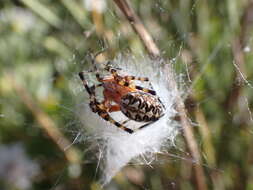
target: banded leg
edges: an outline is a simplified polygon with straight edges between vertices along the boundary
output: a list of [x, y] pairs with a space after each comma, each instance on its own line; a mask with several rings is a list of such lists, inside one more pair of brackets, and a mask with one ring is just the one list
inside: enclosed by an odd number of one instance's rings
[[106, 51], [106, 49], [104, 49], [100, 51], [95, 54], [96, 55], [90, 54], [91, 58], [91, 61], [93, 68], [90, 72], [95, 72], [95, 75], [97, 79], [99, 82], [103, 82], [103, 78], [101, 76], [100, 78], [99, 70], [96, 65], [97, 65], [96, 58], [98, 55]]
[[144, 92], [148, 93], [152, 95], [156, 95], [156, 91], [146, 88], [140, 87], [142, 86], [134, 85], [133, 84], [132, 88], [135, 88]]
[[143, 77], [129, 76], [125, 76], [124, 78], [129, 81], [132, 80], [138, 80], [144, 82], [149, 82], [149, 78], [147, 77]]
[[[104, 69], [112, 74], [115, 79], [119, 78], [119, 76], [117, 72], [118, 69], [119, 71], [119, 68], [115, 68], [110, 65], [111, 62], [109, 60], [106, 64], [106, 65]], [[100, 77], [98, 70], [94, 71], [96, 72], [96, 77], [98, 81], [103, 82], [103, 78]]]
[[104, 84], [101, 83], [96, 85], [94, 85], [90, 87], [89, 87], [87, 82], [84, 77], [84, 73], [82, 72], [80, 72], [79, 75], [80, 78], [83, 84], [83, 85], [88, 93], [90, 97], [90, 99], [95, 99], [95, 89], [96, 87], [100, 87]]
[[[154, 89], [153, 91], [153, 87], [151, 83], [150, 82], [148, 77], [141, 77], [129, 76], [125, 76], [125, 81], [123, 80], [118, 81], [118, 84], [132, 88], [140, 90], [144, 92], [149, 93], [153, 95], [156, 95], [156, 91]], [[129, 82], [133, 80], [137, 80], [145, 82], [149, 82], [149, 84], [151, 88], [152, 89], [145, 88], [142, 87], [131, 83]], [[161, 103], [164, 109], [165, 109], [165, 107], [163, 103], [162, 102], [158, 96], [158, 99], [160, 103]]]
[[115, 112], [120, 111], [120, 106], [116, 104], [114, 105], [111, 104], [111, 101], [108, 101], [106, 98], [106, 96], [103, 102], [102, 100], [102, 104], [105, 106], [106, 110], [106, 111], [111, 112]]
[[[97, 112], [99, 116], [103, 118], [105, 120], [111, 123], [117, 127], [131, 134], [131, 133], [135, 132], [131, 129], [126, 127], [113, 119], [105, 110], [101, 109], [99, 110], [97, 111], [99, 112]], [[97, 106], [100, 107], [100, 105]]]
[[117, 78], [118, 76], [117, 69], [111, 66], [111, 61], [108, 61], [106, 64], [105, 70], [109, 72], [113, 75], [114, 78]]
[[[149, 93], [153, 95], [156, 95], [156, 92], [154, 90], [150, 90], [150, 89], [139, 86], [129, 82], [132, 80], [137, 80], [144, 81], [146, 82], [150, 80], [146, 77], [139, 77], [131, 76], [127, 76], [122, 79], [118, 79], [120, 78], [117, 72], [117, 70], [109, 65], [110, 62], [108, 62], [106, 66], [106, 70], [110, 72], [118, 83], [119, 84], [123, 86], [129, 87], [131, 88], [140, 90], [144, 92]], [[151, 84], [150, 82], [151, 88], [153, 88]]]
[[[87, 81], [85, 80], [83, 72], [81, 72], [80, 71], [79, 76], [83, 83], [83, 85], [88, 93], [90, 97], [90, 107], [93, 112], [96, 113], [105, 120], [108, 121], [117, 127], [131, 134], [132, 132], [133, 134], [133, 130], [126, 127], [113, 119], [106, 110], [107, 108], [105, 105], [105, 104], [98, 102], [95, 96], [95, 86], [89, 87]], [[117, 108], [115, 107], [115, 109], [119, 109]]]
[[83, 72], [79, 72], [79, 76], [82, 82], [84, 87], [88, 93], [90, 97], [90, 100], [93, 101], [95, 100], [95, 86], [94, 85], [91, 87], [89, 87], [87, 82], [84, 77], [84, 73]]
[[123, 86], [128, 87], [135, 89], [140, 90], [144, 92], [148, 93], [152, 95], [156, 95], [156, 92], [153, 90], [139, 86], [124, 80], [120, 80], [116, 82], [118, 83], [118, 84]]
[[127, 81], [136, 80], [144, 82], [148, 82], [149, 86], [150, 86], [151, 90], [155, 90], [154, 89], [148, 77], [142, 77], [130, 76], [126, 76], [124, 77]]
[[[109, 106], [107, 107], [109, 107], [109, 111], [107, 112], [114, 112], [121, 111], [120, 108], [120, 106], [118, 105], [111, 105], [108, 101]], [[132, 120], [130, 119], [128, 119], [126, 120], [122, 122], [121, 121], [121, 125], [123, 125]], [[106, 101], [102, 102], [106, 105], [107, 102]]]
[[128, 119], [122, 122], [123, 125], [132, 120], [130, 119]]
[[[141, 90], [148, 93], [153, 94], [151, 95], [156, 95], [156, 92], [155, 92], [153, 87], [151, 83], [150, 82], [148, 77], [141, 77], [129, 76], [124, 77], [128, 80], [137, 80], [145, 82], [149, 82], [149, 84], [151, 88], [151, 90], [147, 89], [147, 88], [143, 90], [140, 88], [142, 88], [144, 87], [136, 86], [136, 89]], [[160, 103], [162, 104], [163, 108], [165, 108], [164, 104], [162, 102], [159, 97], [157, 97]], [[150, 92], [151, 91], [153, 92]]]
[[94, 70], [90, 72], [95, 72], [95, 75], [97, 79], [99, 82], [103, 82], [103, 79], [100, 75], [98, 70], [96, 66], [95, 60], [93, 60], [92, 63]]
[[164, 113], [161, 117], [156, 120], [152, 121], [141, 126], [134, 131], [136, 131], [144, 128], [152, 124], [162, 117], [164, 116]]
[[[124, 77], [128, 80], [137, 80], [145, 82], [149, 82], [150, 88], [151, 86], [151, 91], [154, 91], [152, 93], [148, 92], [149, 93], [153, 95], [156, 95], [156, 92], [155, 92], [153, 87], [151, 83], [150, 82], [148, 77], [141, 77], [129, 76]], [[165, 109], [165, 107], [163, 103], [162, 102], [158, 96], [158, 99], [160, 103], [161, 103], [164, 109]], [[149, 89], [142, 90], [145, 92], [145, 90], [148, 91], [146, 90], [150, 91]], [[138, 86], [137, 86], [136, 90], [137, 88], [138, 90]], [[141, 88], [143, 87], [139, 87], [140, 88]], [[142, 89], [139, 89], [140, 90]]]
[[120, 106], [118, 105], [113, 105], [111, 106], [110, 107], [109, 112], [115, 112], [120, 111]]
[[152, 121], [150, 122], [145, 124], [136, 129], [135, 131], [143, 129], [143, 128], [148, 126], [154, 123], [156, 121]]

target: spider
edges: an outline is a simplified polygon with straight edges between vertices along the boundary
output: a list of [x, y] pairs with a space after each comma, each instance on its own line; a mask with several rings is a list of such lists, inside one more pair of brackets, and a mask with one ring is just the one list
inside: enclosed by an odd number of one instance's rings
[[[96, 85], [88, 86], [88, 82], [85, 78], [85, 72], [79, 72], [79, 76], [82, 82], [84, 87], [89, 95], [90, 102], [89, 105], [92, 112], [96, 113], [105, 120], [111, 123], [117, 127], [131, 134], [132, 133], [147, 126], [156, 121], [164, 115], [165, 107], [158, 96], [156, 96], [156, 92], [153, 90], [136, 85], [135, 86], [134, 79], [143, 82], [149, 82], [149, 79], [147, 77], [123, 76], [118, 73], [119, 68], [113, 68], [110, 61], [105, 64], [105, 70], [111, 74], [101, 78], [99, 71], [96, 66], [95, 57], [92, 58], [92, 62], [94, 70], [89, 72], [95, 72], [96, 78], [100, 83]], [[117, 122], [110, 116], [109, 112], [116, 112], [121, 111], [129, 119], [121, 123]], [[130, 120], [133, 120], [139, 122], [145, 122], [147, 123], [134, 130], [123, 125]], [[97, 100], [95, 90], [98, 87], [103, 87], [103, 93], [104, 99], [101, 103]]]

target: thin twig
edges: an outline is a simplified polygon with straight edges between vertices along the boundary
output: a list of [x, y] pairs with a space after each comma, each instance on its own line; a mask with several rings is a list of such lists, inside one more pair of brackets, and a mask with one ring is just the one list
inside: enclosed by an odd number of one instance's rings
[[[207, 189], [207, 185], [206, 185], [204, 173], [202, 165], [202, 160], [199, 152], [198, 147], [193, 134], [192, 127], [188, 119], [187, 115], [183, 101], [180, 96], [178, 96], [176, 104], [177, 104], [177, 109], [179, 112], [181, 121], [183, 128], [185, 140], [189, 150], [193, 158], [196, 162], [195, 166], [194, 167], [198, 189], [204, 190]], [[114, 0], [114, 1], [126, 17], [135, 31], [139, 36], [142, 41], [148, 52], [151, 56], [160, 57], [160, 52], [153, 40], [151, 36], [146, 29], [138, 17], [133, 10], [129, 5], [126, 0]], [[170, 81], [170, 86], [177, 89], [177, 85], [172, 73], [170, 66], [168, 66], [167, 69], [169, 72]]]
[[[249, 35], [249, 31], [251, 28], [253, 24], [253, 0], [249, 0], [248, 4], [245, 9], [241, 19], [241, 32], [238, 39], [235, 42], [233, 48], [233, 53], [235, 61], [235, 63], [239, 69], [239, 71], [237, 68], [236, 76], [237, 74], [237, 78], [241, 78], [247, 85], [247, 81], [244, 80], [242, 76], [246, 76], [245, 63], [245, 58], [244, 54], [243, 49], [247, 42], [249, 37], [251, 37], [251, 35]], [[253, 146], [250, 146], [247, 155], [247, 162], [250, 166], [253, 162]], [[237, 85], [236, 98], [234, 98], [234, 103], [239, 101], [238, 100], [239, 98], [242, 90], [241, 86]], [[251, 119], [251, 113], [247, 105], [246, 107], [247, 111], [248, 111], [250, 116], [250, 121]], [[232, 92], [230, 96], [233, 96]], [[252, 145], [252, 142], [248, 144]], [[249, 182], [252, 179], [248, 179]]]
[[241, 30], [239, 35], [235, 39], [233, 43], [232, 44], [232, 51], [234, 58], [234, 64], [236, 73], [235, 76], [235, 81], [237, 82], [234, 82], [232, 87], [230, 88], [232, 89], [230, 94], [225, 103], [226, 108], [231, 108], [236, 103], [240, 96], [242, 87], [237, 83], [247, 83], [247, 80], [242, 76], [246, 76], [245, 63], [245, 59], [243, 49], [247, 40], [249, 36], [248, 31], [250, 27], [253, 23], [253, 18], [252, 14], [253, 10], [253, 1], [251, 0], [246, 7], [243, 14], [241, 18]]
[[[59, 148], [64, 154], [67, 160], [71, 163], [80, 163], [80, 160], [78, 152], [73, 146], [70, 146], [71, 144], [63, 135], [59, 130], [58, 128], [51, 118], [44, 112], [42, 110], [36, 103], [32, 97], [26, 89], [16, 82], [12, 74], [9, 78], [10, 83], [27, 108], [31, 111], [35, 118], [42, 128], [48, 135], [57, 145]], [[70, 147], [67, 150], [66, 147]]]
[[[202, 159], [199, 152], [198, 148], [193, 132], [192, 127], [187, 116], [187, 114], [184, 103], [178, 92], [177, 94], [178, 94], [176, 102], [176, 107], [179, 113], [181, 123], [183, 128], [184, 136], [188, 150], [189, 150], [196, 164], [193, 165], [195, 171], [195, 175], [198, 189], [201, 190], [206, 190], [207, 188], [207, 184], [206, 186], [204, 171], [202, 165]], [[171, 75], [169, 79], [169, 84], [171, 88], [177, 88], [177, 85], [175, 79], [174, 81], [173, 72], [171, 70], [170, 66], [166, 69], [170, 71]]]
[[133, 10], [125, 0], [113, 0], [124, 14], [135, 31], [139, 36], [148, 52], [152, 57], [158, 57], [160, 56], [160, 52], [153, 39], [142, 23], [138, 16], [137, 16]]

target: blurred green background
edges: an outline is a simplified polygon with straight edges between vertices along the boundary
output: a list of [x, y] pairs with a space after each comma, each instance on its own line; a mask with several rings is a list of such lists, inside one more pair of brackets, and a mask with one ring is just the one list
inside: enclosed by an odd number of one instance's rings
[[[76, 143], [65, 151], [65, 149], [75, 138], [81, 130], [74, 113], [79, 82], [75, 75], [87, 65], [87, 52], [96, 52], [108, 46], [107, 60], [120, 53], [130, 52], [137, 57], [146, 53], [142, 43], [125, 18], [113, 1], [93, 0], [1, 0], [0, 5], [0, 171], [0, 189], [12, 190], [27, 189], [53, 189], [58, 190], [101, 189], [96, 172], [96, 163], [87, 161], [85, 142]], [[178, 74], [183, 76], [187, 92], [185, 103], [192, 123], [196, 141], [202, 156], [205, 179], [208, 189], [241, 189], [253, 190], [253, 116], [252, 112], [253, 98], [253, 65], [252, 42], [253, 0], [212, 0], [152, 0], [148, 1], [132, 0], [131, 5], [153, 37], [164, 58], [169, 59]], [[182, 135], [179, 135], [176, 147], [169, 151], [176, 157], [169, 156], [154, 164], [152, 169], [148, 166], [128, 166], [114, 178], [105, 189], [156, 189], [197, 189], [194, 171], [192, 168], [195, 163], [191, 160]]]

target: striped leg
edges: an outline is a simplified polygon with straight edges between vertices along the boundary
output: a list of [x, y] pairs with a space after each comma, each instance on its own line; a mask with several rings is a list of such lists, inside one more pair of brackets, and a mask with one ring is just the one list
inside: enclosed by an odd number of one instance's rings
[[[157, 118], [157, 120], [151, 121], [143, 125], [136, 129], [135, 130], [134, 132], [144, 128], [152, 124], [158, 120]], [[164, 114], [159, 118], [159, 119], [164, 116]]]
[[92, 64], [93, 62], [93, 68], [94, 70], [89, 71], [91, 72], [95, 72], [95, 75], [97, 79], [99, 82], [103, 82], [103, 78], [101, 77], [97, 68], [96, 65], [95, 61], [93, 59]]
[[[147, 93], [149, 93], [153, 95], [156, 95], [156, 91], [152, 89], [154, 88], [153, 87], [151, 83], [150, 83], [148, 78], [146, 77], [141, 77], [129, 76], [125, 76], [125, 82], [124, 80], [118, 81], [119, 84], [123, 86], [127, 86], [131, 88], [137, 89]], [[129, 82], [133, 80], [137, 80], [145, 82], [149, 82], [149, 84], [151, 88], [151, 89], [144, 88], [140, 86], [139, 86], [131, 83]], [[165, 107], [164, 105], [158, 96], [159, 103], [160, 102], [162, 105], [164, 109]]]
[[[99, 116], [103, 118], [105, 120], [111, 123], [117, 127], [131, 134], [131, 133], [135, 132], [131, 129], [126, 127], [113, 119], [105, 110], [101, 109], [99, 110], [97, 111], [99, 112], [97, 112]], [[98, 107], [102, 106], [100, 105], [102, 104], [98, 105]]]
[[124, 78], [128, 81], [136, 80], [144, 82], [148, 82], [149, 86], [150, 86], [151, 90], [155, 90], [154, 89], [148, 77], [143, 77], [129, 76], [125, 76]]
[[110, 65], [107, 69], [114, 77], [118, 84], [123, 85], [121, 86], [129, 87], [135, 89], [140, 90], [144, 92], [149, 93], [153, 95], [156, 95], [156, 92], [154, 91], [152, 86], [151, 83], [149, 83], [152, 89], [153, 90], [146, 88], [133, 84], [131, 81], [133, 80], [137, 80], [145, 82], [149, 82], [149, 79], [146, 77], [141, 77], [129, 76], [121, 77], [117, 74], [117, 70], [113, 68], [110, 67]]
[[119, 85], [121, 85], [127, 87], [131, 87], [129, 88], [140, 90], [147, 93], [154, 95], [156, 95], [156, 92], [153, 90], [139, 86], [124, 80], [120, 80], [118, 81], [117, 81]]
[[117, 78], [119, 76], [117, 72], [117, 69], [112, 67], [111, 65], [111, 61], [108, 61], [106, 64], [105, 70], [109, 72], [113, 75], [114, 78]]
[[149, 78], [145, 77], [141, 77], [131, 76], [125, 76], [124, 78], [129, 81], [132, 80], [138, 80], [144, 82], [149, 82]]
[[[120, 78], [118, 77], [123, 78], [119, 76], [117, 72], [117, 70], [121, 70], [118, 68], [113, 68], [109, 63], [111, 62], [108, 62], [105, 67], [104, 69], [112, 74], [115, 79]], [[96, 77], [99, 82], [103, 82], [103, 79], [104, 78], [100, 77], [100, 75], [96, 67], [94, 67], [95, 69]]]
[[149, 88], [144, 88], [140, 86], [137, 85], [133, 85], [132, 88], [135, 88], [144, 92], [148, 93], [152, 95], [156, 95], [156, 91], [148, 89]]
[[131, 133], [135, 132], [133, 130], [126, 127], [113, 119], [106, 110], [107, 110], [107, 107], [102, 103], [98, 102], [95, 96], [95, 86], [89, 87], [86, 80], [85, 80], [83, 72], [81, 72], [80, 71], [79, 76], [82, 81], [83, 85], [88, 93], [90, 97], [90, 107], [93, 112], [96, 113], [105, 120], [111, 123], [117, 127], [131, 134]]
[[122, 124], [126, 124], [128, 122], [132, 120], [130, 119], [128, 119], [124, 121], [123, 120]]
[[111, 105], [109, 111], [109, 112], [113, 112], [120, 111], [120, 106], [118, 105]]
[[91, 54], [90, 53], [91, 61], [93, 69], [92, 69], [88, 72], [95, 72], [96, 77], [99, 82], [103, 82], [103, 78], [101, 76], [100, 78], [99, 70], [96, 65], [97, 65], [96, 58], [97, 56], [105, 51], [105, 50], [106, 49], [102, 50], [96, 53], [95, 55]]
[[89, 87], [87, 82], [84, 77], [84, 73], [83, 72], [79, 72], [79, 76], [82, 82], [84, 87], [88, 93], [90, 97], [90, 100], [93, 101], [95, 100], [95, 86]]
[[[152, 95], [156, 95], [156, 92], [155, 92], [153, 87], [149, 80], [149, 78], [145, 77], [141, 77], [129, 76], [124, 77], [128, 80], [137, 80], [145, 82], [149, 82], [149, 87], [150, 85], [151, 89], [152, 92], [150, 93], [150, 90], [148, 89], [143, 90], [145, 93], [145, 91], [149, 91], [148, 93], [152, 94]], [[165, 107], [164, 105], [158, 96], [159, 103], [160, 102], [162, 105], [164, 109]], [[138, 86], [137, 85], [136, 89], [140, 88], [143, 88]], [[140, 90], [142, 89], [138, 89]]]
[[[147, 89], [149, 88], [144, 88], [140, 86], [136, 85], [132, 83], [129, 82], [132, 80], [136, 80], [148, 82], [150, 80], [146, 77], [140, 77], [130, 76], [126, 76], [123, 78], [119, 76], [116, 69], [110, 66], [110, 62], [108, 62], [105, 69], [111, 73], [116, 81], [119, 83], [117, 84], [135, 89], [141, 90], [141, 91], [152, 94], [152, 95], [156, 95], [156, 92], [154, 90]], [[153, 88], [150, 82], [150, 85], [152, 89], [154, 89]]]

